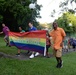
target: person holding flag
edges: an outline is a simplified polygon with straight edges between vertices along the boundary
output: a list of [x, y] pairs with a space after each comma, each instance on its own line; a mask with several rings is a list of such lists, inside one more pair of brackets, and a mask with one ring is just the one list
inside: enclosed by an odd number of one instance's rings
[[[34, 27], [32, 22], [28, 22], [30, 23], [28, 24], [30, 28], [29, 27], [29, 32], [34, 31], [38, 30], [36, 29], [38, 28]], [[37, 51], [35, 55], [35, 53], [34, 50], [31, 55], [30, 54], [29, 58], [34, 58], [34, 57], [39, 55], [39, 53]]]
[[[26, 32], [21, 28], [23, 27], [19, 27], [19, 29], [20, 33]], [[20, 49], [18, 49], [18, 53], [15, 55], [20, 56]]]

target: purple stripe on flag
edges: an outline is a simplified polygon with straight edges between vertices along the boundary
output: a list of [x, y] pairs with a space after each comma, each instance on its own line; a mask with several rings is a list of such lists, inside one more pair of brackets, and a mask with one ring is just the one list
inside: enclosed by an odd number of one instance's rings
[[28, 44], [16, 43], [15, 41], [15, 43], [11, 41], [10, 44], [11, 46], [15, 46], [19, 49], [28, 50], [38, 52], [42, 54], [44, 54], [44, 47], [36, 45]]

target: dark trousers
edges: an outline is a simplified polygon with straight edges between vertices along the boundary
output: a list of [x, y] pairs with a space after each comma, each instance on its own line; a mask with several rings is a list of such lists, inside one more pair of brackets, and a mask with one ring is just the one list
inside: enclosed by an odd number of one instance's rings
[[48, 50], [50, 46], [51, 45], [46, 45], [46, 52], [48, 52]]

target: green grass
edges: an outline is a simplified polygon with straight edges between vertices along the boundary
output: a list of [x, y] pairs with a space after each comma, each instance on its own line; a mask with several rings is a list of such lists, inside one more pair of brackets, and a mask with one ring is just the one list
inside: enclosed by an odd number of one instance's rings
[[[0, 52], [3, 52], [10, 55], [15, 55], [17, 53], [18, 49], [16, 47], [12, 46], [13, 47], [9, 47], [7, 46], [6, 48], [6, 43], [4, 42], [3, 37], [0, 37]], [[21, 50], [21, 52], [24, 52], [24, 50]]]
[[[0, 58], [0, 75], [76, 75], [76, 52], [70, 52], [72, 53], [65, 54], [63, 57], [64, 64], [63, 68], [59, 69], [55, 67], [56, 65], [56, 61], [54, 57], [50, 58], [41, 57], [37, 57], [33, 59], [27, 60], [20, 60], [14, 59], [4, 58]], [[0, 52], [3, 52], [8, 54], [15, 55], [17, 52], [17, 48], [13, 47], [5, 47], [5, 44], [1, 36], [0, 39], [0, 43], [1, 41], [0, 46]]]

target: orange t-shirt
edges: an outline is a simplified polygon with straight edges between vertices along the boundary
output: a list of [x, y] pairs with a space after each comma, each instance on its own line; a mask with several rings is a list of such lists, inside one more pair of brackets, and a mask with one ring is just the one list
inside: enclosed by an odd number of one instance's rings
[[52, 36], [53, 44], [53, 48], [57, 50], [61, 48], [60, 44], [61, 44], [63, 40], [63, 36], [64, 38], [66, 36], [65, 31], [61, 28], [58, 27], [57, 30], [52, 30], [50, 33], [51, 38]]

